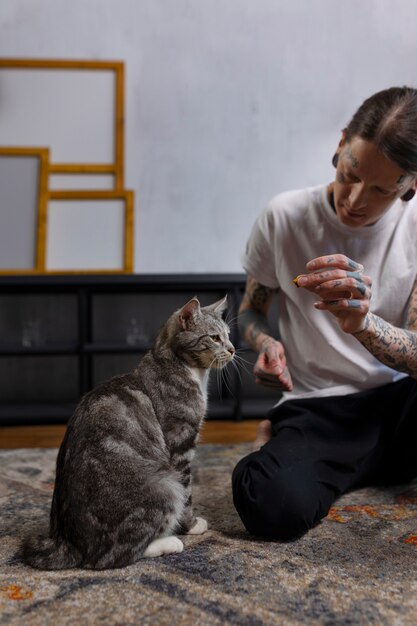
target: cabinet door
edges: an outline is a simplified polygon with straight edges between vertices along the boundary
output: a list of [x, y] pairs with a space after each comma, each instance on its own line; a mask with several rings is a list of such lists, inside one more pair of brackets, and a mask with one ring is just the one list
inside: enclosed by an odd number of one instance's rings
[[0, 356], [0, 392], [1, 404], [23, 404], [27, 405], [34, 404], [72, 403], [77, 402], [79, 396], [78, 377], [78, 360], [76, 356], [41, 355], [31, 356]]
[[27, 418], [28, 422], [42, 420], [47, 417], [59, 417], [68, 416], [79, 398], [78, 322], [77, 307], [77, 297], [75, 293], [41, 293], [1, 294], [0, 299], [0, 415], [2, 419]]
[[77, 306], [77, 299], [76, 294], [58, 293], [38, 293], [36, 294], [1, 294], [0, 299], [0, 354], [2, 349], [9, 349], [13, 346], [17, 347], [41, 349], [48, 346], [59, 344], [63, 346], [67, 344], [73, 347], [78, 341]]

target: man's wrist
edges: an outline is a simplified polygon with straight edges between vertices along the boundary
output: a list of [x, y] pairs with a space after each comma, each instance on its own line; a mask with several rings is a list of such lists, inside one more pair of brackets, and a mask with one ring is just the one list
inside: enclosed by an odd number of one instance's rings
[[357, 330], [351, 333], [354, 336], [358, 339], [368, 335], [372, 325], [372, 321], [371, 318], [372, 314], [371, 313], [367, 313], [365, 317], [363, 319], [361, 327]]
[[258, 352], [261, 352], [267, 350], [268, 346], [275, 342], [275, 339], [269, 335], [264, 334], [259, 338], [260, 340], [257, 348]]
[[239, 314], [238, 319], [239, 328], [242, 336], [245, 340], [255, 351], [260, 352], [261, 346], [264, 340], [270, 337], [270, 331], [266, 317], [262, 314], [252, 309], [248, 309]]

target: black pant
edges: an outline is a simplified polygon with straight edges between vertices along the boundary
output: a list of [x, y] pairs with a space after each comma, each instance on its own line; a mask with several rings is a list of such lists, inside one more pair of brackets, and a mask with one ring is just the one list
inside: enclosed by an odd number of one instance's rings
[[259, 450], [241, 459], [234, 470], [232, 479], [234, 504], [247, 530], [255, 535], [276, 539], [291, 539], [301, 535], [317, 524], [328, 512], [330, 507], [337, 497], [351, 489], [366, 485], [407, 482], [417, 476], [417, 380], [405, 378], [400, 381], [374, 389], [349, 395], [287, 401], [270, 412], [268, 416], [272, 423], [273, 437]]

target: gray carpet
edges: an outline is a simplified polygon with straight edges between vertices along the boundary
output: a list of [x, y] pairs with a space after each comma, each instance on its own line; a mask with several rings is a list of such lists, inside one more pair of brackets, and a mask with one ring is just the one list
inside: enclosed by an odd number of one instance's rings
[[417, 626], [417, 483], [382, 490], [364, 489], [343, 497], [319, 526], [296, 542], [278, 543], [257, 540], [247, 534], [233, 508], [230, 487], [230, 474], [237, 460], [249, 451], [248, 445], [225, 446], [201, 445], [198, 450], [194, 471], [194, 498], [197, 512], [208, 520], [211, 529], [204, 536], [184, 537], [185, 551], [180, 554], [145, 560], [124, 569], [100, 572], [73, 570], [61, 572], [38, 572], [27, 567], [19, 560], [18, 551], [22, 535], [46, 525], [53, 486], [56, 450], [13, 450], [0, 452], [0, 623], [16, 626], [101, 624], [123, 626], [129, 624], [203, 626], [230, 624], [239, 626], [292, 625], [324, 625], [329, 626], [386, 625]]

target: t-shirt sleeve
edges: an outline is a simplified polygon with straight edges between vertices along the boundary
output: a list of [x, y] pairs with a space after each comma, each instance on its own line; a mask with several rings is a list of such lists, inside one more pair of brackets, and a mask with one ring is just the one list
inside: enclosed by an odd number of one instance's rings
[[253, 277], [263, 285], [270, 288], [275, 289], [279, 287], [275, 269], [275, 253], [274, 246], [275, 242], [273, 217], [270, 209], [268, 206], [257, 219], [253, 227], [246, 245], [246, 249], [241, 259], [242, 265], [246, 272]]

